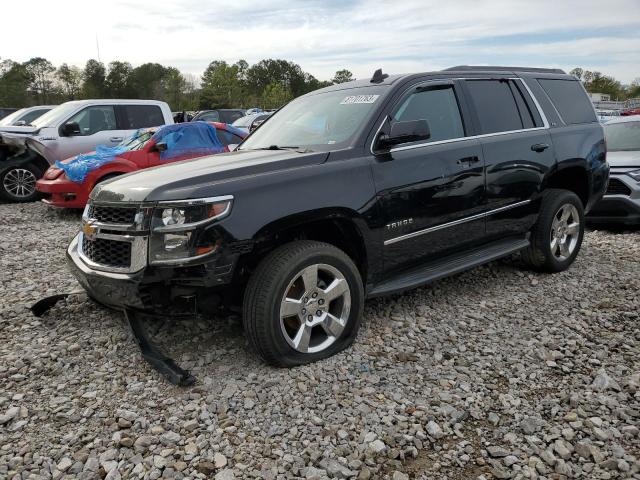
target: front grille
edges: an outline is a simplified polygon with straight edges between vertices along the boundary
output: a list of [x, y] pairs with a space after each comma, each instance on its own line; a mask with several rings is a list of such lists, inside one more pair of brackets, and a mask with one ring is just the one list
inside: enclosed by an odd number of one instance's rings
[[631, 189], [625, 184], [621, 181], [612, 177], [609, 182], [606, 194], [611, 195], [625, 195], [629, 196], [631, 193]]
[[98, 238], [91, 240], [84, 236], [82, 237], [82, 252], [91, 261], [104, 266], [120, 268], [128, 268], [131, 264], [131, 243], [127, 242], [117, 241], [102, 238]]
[[122, 207], [100, 206], [92, 206], [89, 207], [88, 217], [103, 223], [122, 224], [134, 224], [135, 216], [138, 210], [136, 207]]

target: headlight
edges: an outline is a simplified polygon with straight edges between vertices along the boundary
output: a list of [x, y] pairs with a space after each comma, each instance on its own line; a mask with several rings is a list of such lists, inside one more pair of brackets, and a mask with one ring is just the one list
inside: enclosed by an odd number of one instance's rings
[[640, 169], [636, 169], [638, 170], [635, 170], [627, 172], [625, 173], [628, 175], [635, 180], [635, 181], [640, 182]]
[[216, 251], [219, 245], [219, 241], [206, 226], [225, 217], [230, 213], [233, 200], [233, 196], [225, 196], [185, 201], [163, 202], [154, 209], [151, 222], [151, 234], [149, 250], [149, 259], [151, 264], [172, 264], [210, 254]]

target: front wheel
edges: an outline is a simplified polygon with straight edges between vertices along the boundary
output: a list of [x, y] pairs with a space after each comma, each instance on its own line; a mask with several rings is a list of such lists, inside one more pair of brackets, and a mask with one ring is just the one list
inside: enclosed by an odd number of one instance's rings
[[584, 227], [585, 223], [582, 203], [575, 193], [565, 190], [553, 189], [547, 191], [544, 196], [538, 220], [531, 233], [531, 245], [521, 253], [526, 264], [537, 270], [549, 272], [558, 272], [566, 270], [574, 261], [580, 249], [584, 234]]
[[15, 202], [30, 202], [38, 199], [39, 193], [36, 189], [36, 181], [40, 178], [42, 174], [38, 168], [31, 164], [26, 164], [11, 167], [3, 171], [0, 175], [0, 193], [5, 199]]
[[364, 301], [364, 293], [360, 274], [353, 262], [344, 252], [329, 244], [313, 241], [296, 241], [282, 246], [272, 252], [259, 264], [250, 279], [245, 292], [243, 310], [243, 323], [251, 344], [266, 362], [275, 366], [290, 367], [308, 363], [328, 357], [342, 350], [351, 344], [355, 338], [360, 325]]

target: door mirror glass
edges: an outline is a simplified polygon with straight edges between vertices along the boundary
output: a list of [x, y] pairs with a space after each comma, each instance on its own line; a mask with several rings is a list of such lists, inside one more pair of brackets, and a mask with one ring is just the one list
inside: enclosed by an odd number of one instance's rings
[[429, 125], [427, 121], [423, 119], [418, 120], [398, 121], [391, 124], [390, 134], [386, 135], [382, 135], [379, 140], [380, 146], [385, 147], [406, 143], [429, 139], [431, 137]]
[[26, 125], [26, 121], [24, 120], [19, 120], [14, 124], [17, 126], [22, 126]]
[[163, 142], [158, 142], [160, 143], [156, 143], [153, 148], [152, 151], [162, 152], [167, 150], [168, 148], [168, 147], [167, 143]]
[[62, 128], [62, 132], [64, 136], [69, 136], [80, 135], [81, 133], [80, 127], [78, 123], [76, 122], [68, 122], [64, 124]]

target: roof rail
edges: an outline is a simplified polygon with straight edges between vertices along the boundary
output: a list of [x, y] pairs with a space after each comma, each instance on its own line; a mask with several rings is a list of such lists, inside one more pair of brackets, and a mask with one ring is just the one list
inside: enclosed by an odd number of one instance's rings
[[518, 67], [490, 66], [477, 66], [459, 65], [461, 66], [456, 66], [445, 69], [442, 71], [506, 71], [521, 72], [544, 73], [566, 74], [565, 70], [552, 68], [540, 68]]

